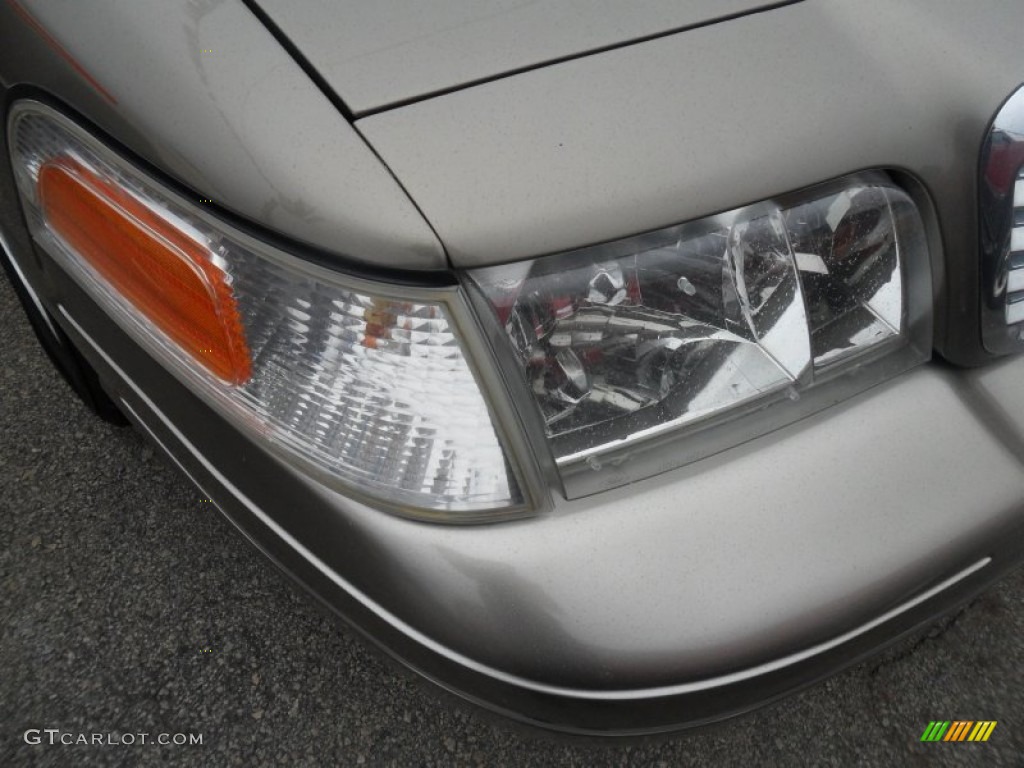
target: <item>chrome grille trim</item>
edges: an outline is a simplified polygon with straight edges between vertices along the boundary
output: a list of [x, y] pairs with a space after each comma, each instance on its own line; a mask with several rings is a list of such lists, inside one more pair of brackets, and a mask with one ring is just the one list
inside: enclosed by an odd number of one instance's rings
[[993, 120], [982, 148], [979, 183], [981, 266], [982, 285], [981, 324], [984, 347], [991, 353], [1003, 354], [1024, 350], [1024, 85], [1003, 104]]

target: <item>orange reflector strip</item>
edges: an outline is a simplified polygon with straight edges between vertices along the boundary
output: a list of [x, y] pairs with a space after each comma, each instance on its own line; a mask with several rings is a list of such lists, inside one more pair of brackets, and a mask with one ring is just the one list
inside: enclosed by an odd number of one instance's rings
[[111, 287], [183, 349], [216, 376], [232, 384], [242, 384], [251, 376], [251, 361], [234, 296], [224, 272], [212, 262], [210, 250], [146, 206], [143, 202], [73, 159], [64, 156], [44, 163], [38, 175], [39, 200], [49, 228], [99, 273]]

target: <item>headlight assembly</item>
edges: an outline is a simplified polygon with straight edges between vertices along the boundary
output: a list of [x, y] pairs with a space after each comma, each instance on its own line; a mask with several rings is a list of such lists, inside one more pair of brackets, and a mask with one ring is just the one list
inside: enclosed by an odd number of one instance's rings
[[781, 198], [624, 240], [465, 274], [461, 283], [433, 288], [354, 276], [283, 252], [207, 211], [135, 166], [63, 115], [35, 101], [14, 104], [8, 125], [13, 167], [30, 229], [39, 245], [131, 336], [174, 375], [245, 434], [320, 481], [371, 505], [420, 519], [467, 522], [517, 517], [545, 505], [544, 478], [572, 498], [646, 477], [728, 448], [837, 402], [927, 358], [930, 349], [931, 275], [922, 224], [913, 200], [884, 173], [862, 173]]
[[[565, 477], [604, 472], [608, 477], [575, 484], [586, 492], [691, 460], [814, 410], [814, 404], [791, 405], [831, 379], [857, 372], [856, 385], [839, 386], [845, 396], [929, 355], [929, 269], [923, 228], [913, 201], [883, 174], [856, 175], [777, 202], [767, 202], [641, 236], [546, 258], [473, 271], [472, 276], [503, 328], [520, 377], [533, 400], [548, 443]], [[742, 424], [735, 418], [774, 403], [774, 419]], [[621, 468], [653, 449], [657, 462], [625, 473]], [[733, 434], [709, 435], [708, 429], [728, 422]], [[702, 433], [689, 447], [677, 444], [676, 438]]]

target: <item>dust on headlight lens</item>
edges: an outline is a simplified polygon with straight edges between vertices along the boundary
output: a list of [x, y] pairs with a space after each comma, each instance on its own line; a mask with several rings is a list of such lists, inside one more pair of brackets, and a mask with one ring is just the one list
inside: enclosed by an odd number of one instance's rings
[[898, 340], [904, 329], [905, 308], [899, 230], [892, 206], [914, 206], [903, 192], [885, 180], [855, 181], [785, 207], [763, 204], [618, 242], [526, 262], [474, 271], [473, 278], [496, 310], [539, 410], [556, 459], [568, 461], [729, 412], [739, 406], [799, 393], [835, 367]]

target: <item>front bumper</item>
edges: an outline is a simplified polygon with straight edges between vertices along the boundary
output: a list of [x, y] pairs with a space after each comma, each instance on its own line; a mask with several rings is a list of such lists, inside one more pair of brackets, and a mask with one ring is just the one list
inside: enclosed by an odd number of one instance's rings
[[[712, 721], [759, 705], [848, 665], [975, 593], [1021, 560], [1024, 543], [1024, 357], [968, 373], [930, 364], [780, 431], [689, 466], [633, 485], [571, 502], [557, 499], [553, 510], [535, 519], [481, 527], [443, 527], [396, 518], [351, 501], [300, 475], [236, 432], [144, 353], [60, 270], [52, 266], [45, 276], [48, 308], [131, 417], [264, 553], [387, 652], [448, 689], [493, 710], [544, 727], [582, 733], [654, 733]], [[27, 278], [45, 279], [22, 259]]]

